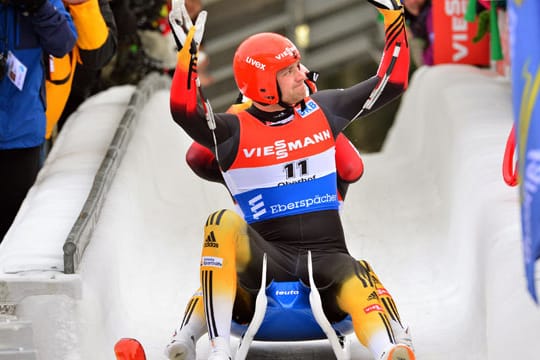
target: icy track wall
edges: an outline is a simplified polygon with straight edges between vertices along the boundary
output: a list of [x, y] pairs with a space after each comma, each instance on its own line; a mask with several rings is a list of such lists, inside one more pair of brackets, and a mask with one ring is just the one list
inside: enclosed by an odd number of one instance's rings
[[[78, 353], [76, 301], [81, 299], [81, 280], [79, 275], [64, 275], [73, 273], [89, 241], [112, 179], [125, 151], [137, 120], [136, 113], [140, 111], [151, 94], [159, 89], [169, 89], [170, 78], [152, 73], [136, 87], [130, 86], [116, 87], [95, 96], [85, 102], [66, 124], [29, 194], [22, 205], [18, 215], [0, 247], [0, 359], [67, 359]], [[70, 249], [64, 254], [62, 248]]]
[[[537, 335], [540, 327], [540, 314], [526, 293], [521, 250], [517, 189], [505, 185], [500, 171], [505, 141], [511, 125], [510, 83], [481, 70], [463, 66], [440, 66], [416, 71], [382, 153], [364, 156], [367, 171], [359, 183], [350, 187], [344, 211], [344, 226], [352, 254], [367, 259], [396, 299], [403, 319], [411, 326], [419, 359], [429, 360], [534, 358], [540, 351]], [[172, 121], [169, 112], [169, 92], [157, 91], [139, 113], [137, 125], [104, 203], [91, 239], [75, 275], [62, 274], [62, 246], [88, 194], [95, 173], [129, 101], [133, 88], [113, 88], [88, 100], [65, 127], [47, 163], [6, 240], [0, 247], [0, 302], [17, 302], [14, 316], [32, 322], [33, 342], [41, 360], [112, 359], [114, 342], [121, 337], [136, 337], [145, 344], [149, 360], [161, 359], [160, 354], [183, 311], [183, 307], [198, 285], [197, 270], [204, 220], [211, 211], [231, 205], [223, 187], [198, 180], [185, 165], [184, 153], [191, 142]], [[352, 349], [353, 359], [366, 360], [370, 357], [357, 346]], [[0, 325], [0, 351], [3, 341]]]
[[500, 359], [536, 357], [540, 348], [537, 338], [540, 327], [540, 309], [534, 306], [526, 290], [521, 241], [518, 190], [507, 186], [503, 181], [501, 169], [505, 143], [512, 124], [510, 82], [487, 71], [465, 66], [422, 67], [415, 73], [381, 154], [366, 157], [366, 173], [360, 184], [352, 187], [347, 204], [364, 203], [368, 206], [345, 209], [347, 227], [362, 228], [362, 254], [374, 262], [375, 270], [395, 294], [402, 315], [411, 325], [419, 359]]

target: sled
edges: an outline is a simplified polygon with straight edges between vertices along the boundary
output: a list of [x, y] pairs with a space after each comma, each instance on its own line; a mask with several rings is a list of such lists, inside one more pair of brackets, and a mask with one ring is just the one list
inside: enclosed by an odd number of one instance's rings
[[350, 349], [346, 336], [353, 331], [351, 316], [347, 316], [339, 322], [331, 324], [324, 314], [319, 293], [314, 282], [311, 255], [308, 251], [309, 288], [300, 281], [286, 282], [272, 282], [266, 287], [266, 253], [263, 259], [261, 286], [257, 294], [254, 317], [248, 325], [242, 325], [233, 321], [230, 331], [241, 339], [236, 355], [234, 360], [244, 360], [246, 357], [253, 340], [262, 341], [299, 341], [328, 339], [337, 360], [350, 360]]

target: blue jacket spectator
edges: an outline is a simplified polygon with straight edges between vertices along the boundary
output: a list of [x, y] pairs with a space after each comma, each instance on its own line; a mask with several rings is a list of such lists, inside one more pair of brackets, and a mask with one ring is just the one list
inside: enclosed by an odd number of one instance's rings
[[[0, 85], [0, 149], [24, 148], [38, 146], [43, 142], [45, 129], [45, 110], [44, 73], [43, 61], [45, 53], [60, 57], [69, 52], [74, 46], [76, 39], [75, 29], [70, 16], [65, 9], [61, 0], [45, 1], [43, 5], [32, 14], [26, 14], [14, 5], [0, 5], [0, 50], [8, 63], [11, 56], [26, 69], [26, 74], [16, 73], [17, 69], [11, 69], [5, 64]], [[18, 89], [16, 85], [9, 77], [17, 77], [23, 82], [22, 89]]]
[[61, 58], [72, 49], [76, 40], [76, 32], [72, 21], [61, 0], [0, 0], [0, 241], [11, 224], [28, 190], [32, 185], [39, 169], [39, 147], [44, 142], [45, 126], [45, 110], [44, 61], [48, 61], [48, 54]]

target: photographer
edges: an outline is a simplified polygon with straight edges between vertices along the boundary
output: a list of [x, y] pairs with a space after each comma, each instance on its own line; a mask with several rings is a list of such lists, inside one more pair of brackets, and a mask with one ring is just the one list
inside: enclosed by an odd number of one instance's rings
[[76, 34], [72, 21], [61, 0], [0, 0], [0, 7], [0, 221], [0, 242], [11, 225], [25, 196], [34, 182], [39, 169], [40, 147], [44, 140], [45, 120], [44, 52], [60, 58], [72, 49], [76, 40]]

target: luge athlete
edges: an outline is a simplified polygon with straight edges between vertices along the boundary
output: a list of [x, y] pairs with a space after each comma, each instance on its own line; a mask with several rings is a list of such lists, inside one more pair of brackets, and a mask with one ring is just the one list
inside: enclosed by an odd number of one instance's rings
[[247, 38], [237, 49], [233, 64], [235, 79], [241, 92], [253, 101], [253, 106], [237, 114], [216, 113], [210, 130], [203, 109], [198, 105], [196, 75], [196, 48], [193, 39], [196, 27], [187, 32], [180, 52], [171, 90], [171, 112], [175, 121], [196, 141], [214, 152], [228, 188], [242, 210], [245, 220], [232, 210], [219, 210], [209, 216], [206, 223], [200, 271], [206, 321], [211, 347], [210, 360], [232, 359], [229, 342], [231, 320], [249, 322], [254, 308], [254, 295], [259, 286], [262, 258], [266, 252], [268, 263], [267, 280], [309, 282], [307, 274], [307, 250], [312, 252], [315, 283], [320, 289], [325, 314], [331, 322], [340, 320], [348, 314], [352, 317], [355, 333], [362, 344], [369, 348], [376, 359], [416, 359], [410, 346], [397, 343], [389, 321], [399, 319], [395, 304], [367, 262], [357, 260], [348, 253], [339, 214], [336, 180], [335, 139], [351, 120], [365, 116], [399, 95], [406, 89], [409, 63], [409, 55], [401, 4], [392, 0], [371, 0], [384, 16], [386, 40], [383, 56], [377, 74], [373, 77], [346, 89], [324, 90], [305, 98], [304, 81], [306, 77], [300, 66], [300, 55], [295, 45], [285, 37], [274, 33], [260, 33]]

